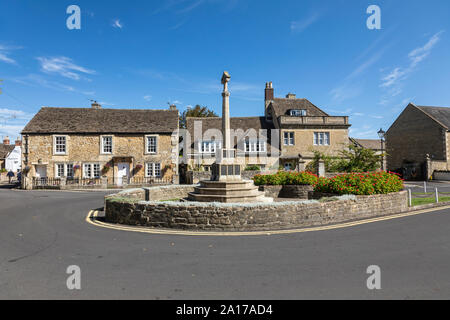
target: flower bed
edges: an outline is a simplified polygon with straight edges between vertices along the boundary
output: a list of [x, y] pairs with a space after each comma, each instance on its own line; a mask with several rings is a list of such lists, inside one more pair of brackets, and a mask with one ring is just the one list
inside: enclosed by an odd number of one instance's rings
[[368, 173], [354, 173], [338, 175], [332, 178], [319, 178], [314, 188], [315, 193], [316, 192], [337, 194], [340, 195], [348, 194], [361, 195], [386, 194], [400, 191], [404, 188], [403, 181], [398, 174], [382, 171], [384, 172]]
[[275, 174], [267, 175], [255, 175], [253, 179], [254, 183], [258, 186], [265, 185], [315, 185], [318, 180], [318, 176], [309, 172], [290, 172], [280, 171]]

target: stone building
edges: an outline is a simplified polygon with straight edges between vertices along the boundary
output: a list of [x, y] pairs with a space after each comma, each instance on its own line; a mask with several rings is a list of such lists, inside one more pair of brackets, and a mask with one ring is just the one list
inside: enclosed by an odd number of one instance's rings
[[[242, 166], [255, 165], [260, 166], [262, 170], [283, 168], [287, 170], [301, 170], [313, 159], [314, 151], [319, 151], [332, 156], [339, 156], [339, 152], [348, 146], [349, 141], [348, 134], [349, 122], [347, 116], [331, 116], [306, 99], [297, 99], [295, 95], [290, 93], [284, 98], [275, 98], [272, 82], [266, 84], [264, 107], [264, 116], [248, 117], [231, 117], [231, 128], [234, 134], [233, 145], [238, 151], [238, 161]], [[215, 161], [216, 153], [222, 146], [221, 138], [219, 134], [221, 126], [221, 118], [187, 118], [186, 125], [189, 136], [185, 161], [193, 168], [200, 165], [207, 168]]]
[[178, 169], [178, 110], [173, 106], [168, 110], [106, 109], [101, 108], [100, 104], [94, 103], [91, 108], [57, 108], [43, 107], [26, 126], [22, 132], [23, 138], [23, 168], [27, 167], [26, 178], [71, 178], [97, 179], [101, 177], [107, 177], [109, 184], [121, 185], [126, 183], [132, 178], [152, 178], [171, 179]]
[[450, 108], [442, 107], [417, 106], [411, 102], [403, 111], [390, 127], [386, 134], [387, 164], [389, 170], [396, 171], [402, 171], [407, 179], [419, 179], [430, 178], [435, 171], [450, 171]]

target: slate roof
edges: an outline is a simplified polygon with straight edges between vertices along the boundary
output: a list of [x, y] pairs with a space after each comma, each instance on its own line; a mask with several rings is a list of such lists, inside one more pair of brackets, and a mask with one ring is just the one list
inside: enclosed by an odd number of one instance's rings
[[381, 150], [381, 144], [380, 140], [374, 139], [363, 139], [349, 138], [351, 142], [361, 147], [368, 149], [377, 150]]
[[422, 111], [430, 117], [439, 123], [445, 128], [450, 131], [450, 108], [448, 107], [443, 107], [423, 106], [415, 106]]
[[157, 110], [135, 109], [115, 109], [73, 108], [63, 108], [43, 107], [33, 118], [22, 131], [22, 134], [51, 133], [119, 133], [171, 133], [178, 128], [178, 110]]
[[8, 155], [8, 154], [14, 150], [15, 146], [16, 145], [9, 145], [1, 144], [0, 142], [0, 159], [5, 159]]
[[[259, 129], [267, 129], [267, 150], [269, 150], [270, 144], [270, 130], [275, 128], [272, 123], [265, 121], [265, 117], [230, 117], [230, 123], [231, 129], [237, 130], [240, 129], [244, 131], [244, 134], [247, 130], [254, 129], [259, 136]], [[215, 129], [222, 130], [222, 118], [216, 117], [205, 117], [201, 118], [195, 117], [188, 117], [186, 120], [186, 127], [191, 136], [192, 143], [191, 148], [194, 144], [194, 121], [202, 121], [202, 134], [204, 134], [207, 130], [211, 129]], [[236, 144], [234, 147], [236, 148]]]
[[307, 110], [307, 116], [330, 116], [306, 99], [300, 99], [278, 98], [274, 98], [270, 103], [272, 107], [275, 114], [273, 115], [274, 119], [284, 115], [289, 115], [289, 111], [294, 109], [303, 110]]

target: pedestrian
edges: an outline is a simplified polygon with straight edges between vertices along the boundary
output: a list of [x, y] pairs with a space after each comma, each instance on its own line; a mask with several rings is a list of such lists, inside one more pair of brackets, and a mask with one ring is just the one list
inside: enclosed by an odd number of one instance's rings
[[7, 177], [9, 178], [9, 183], [11, 183], [12, 178], [15, 176], [13, 171], [11, 170], [7, 173]]

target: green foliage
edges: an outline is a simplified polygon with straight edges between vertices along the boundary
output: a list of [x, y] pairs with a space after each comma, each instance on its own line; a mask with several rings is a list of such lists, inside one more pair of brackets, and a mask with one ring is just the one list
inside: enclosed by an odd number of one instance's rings
[[380, 167], [382, 155], [377, 155], [373, 150], [364, 148], [350, 144], [348, 150], [340, 150], [340, 157], [332, 157], [318, 151], [314, 151], [314, 159], [307, 165], [306, 169], [312, 172], [316, 172], [319, 160], [323, 160], [325, 163], [325, 168], [327, 172], [363, 172], [376, 171]]
[[253, 179], [256, 186], [263, 185], [314, 185], [318, 179], [317, 175], [313, 174], [309, 172], [292, 172], [280, 171], [275, 174], [267, 175], [255, 175]]
[[0, 171], [0, 173], [4, 173], [8, 171], [4, 168], [1, 168]]
[[205, 106], [196, 105], [195, 107], [184, 111], [181, 115], [179, 119], [180, 123], [180, 128], [186, 128], [186, 118], [189, 117], [218, 117], [218, 115], [213, 111], [209, 109]]
[[257, 165], [250, 165], [246, 167], [245, 170], [246, 171], [261, 171], [261, 168]]
[[380, 172], [370, 173], [366, 172], [364, 173], [352, 173], [340, 175], [330, 178], [320, 178], [315, 186], [314, 191], [319, 192], [341, 195], [348, 194], [361, 195], [384, 194], [401, 191], [404, 188], [403, 181], [396, 173]]

